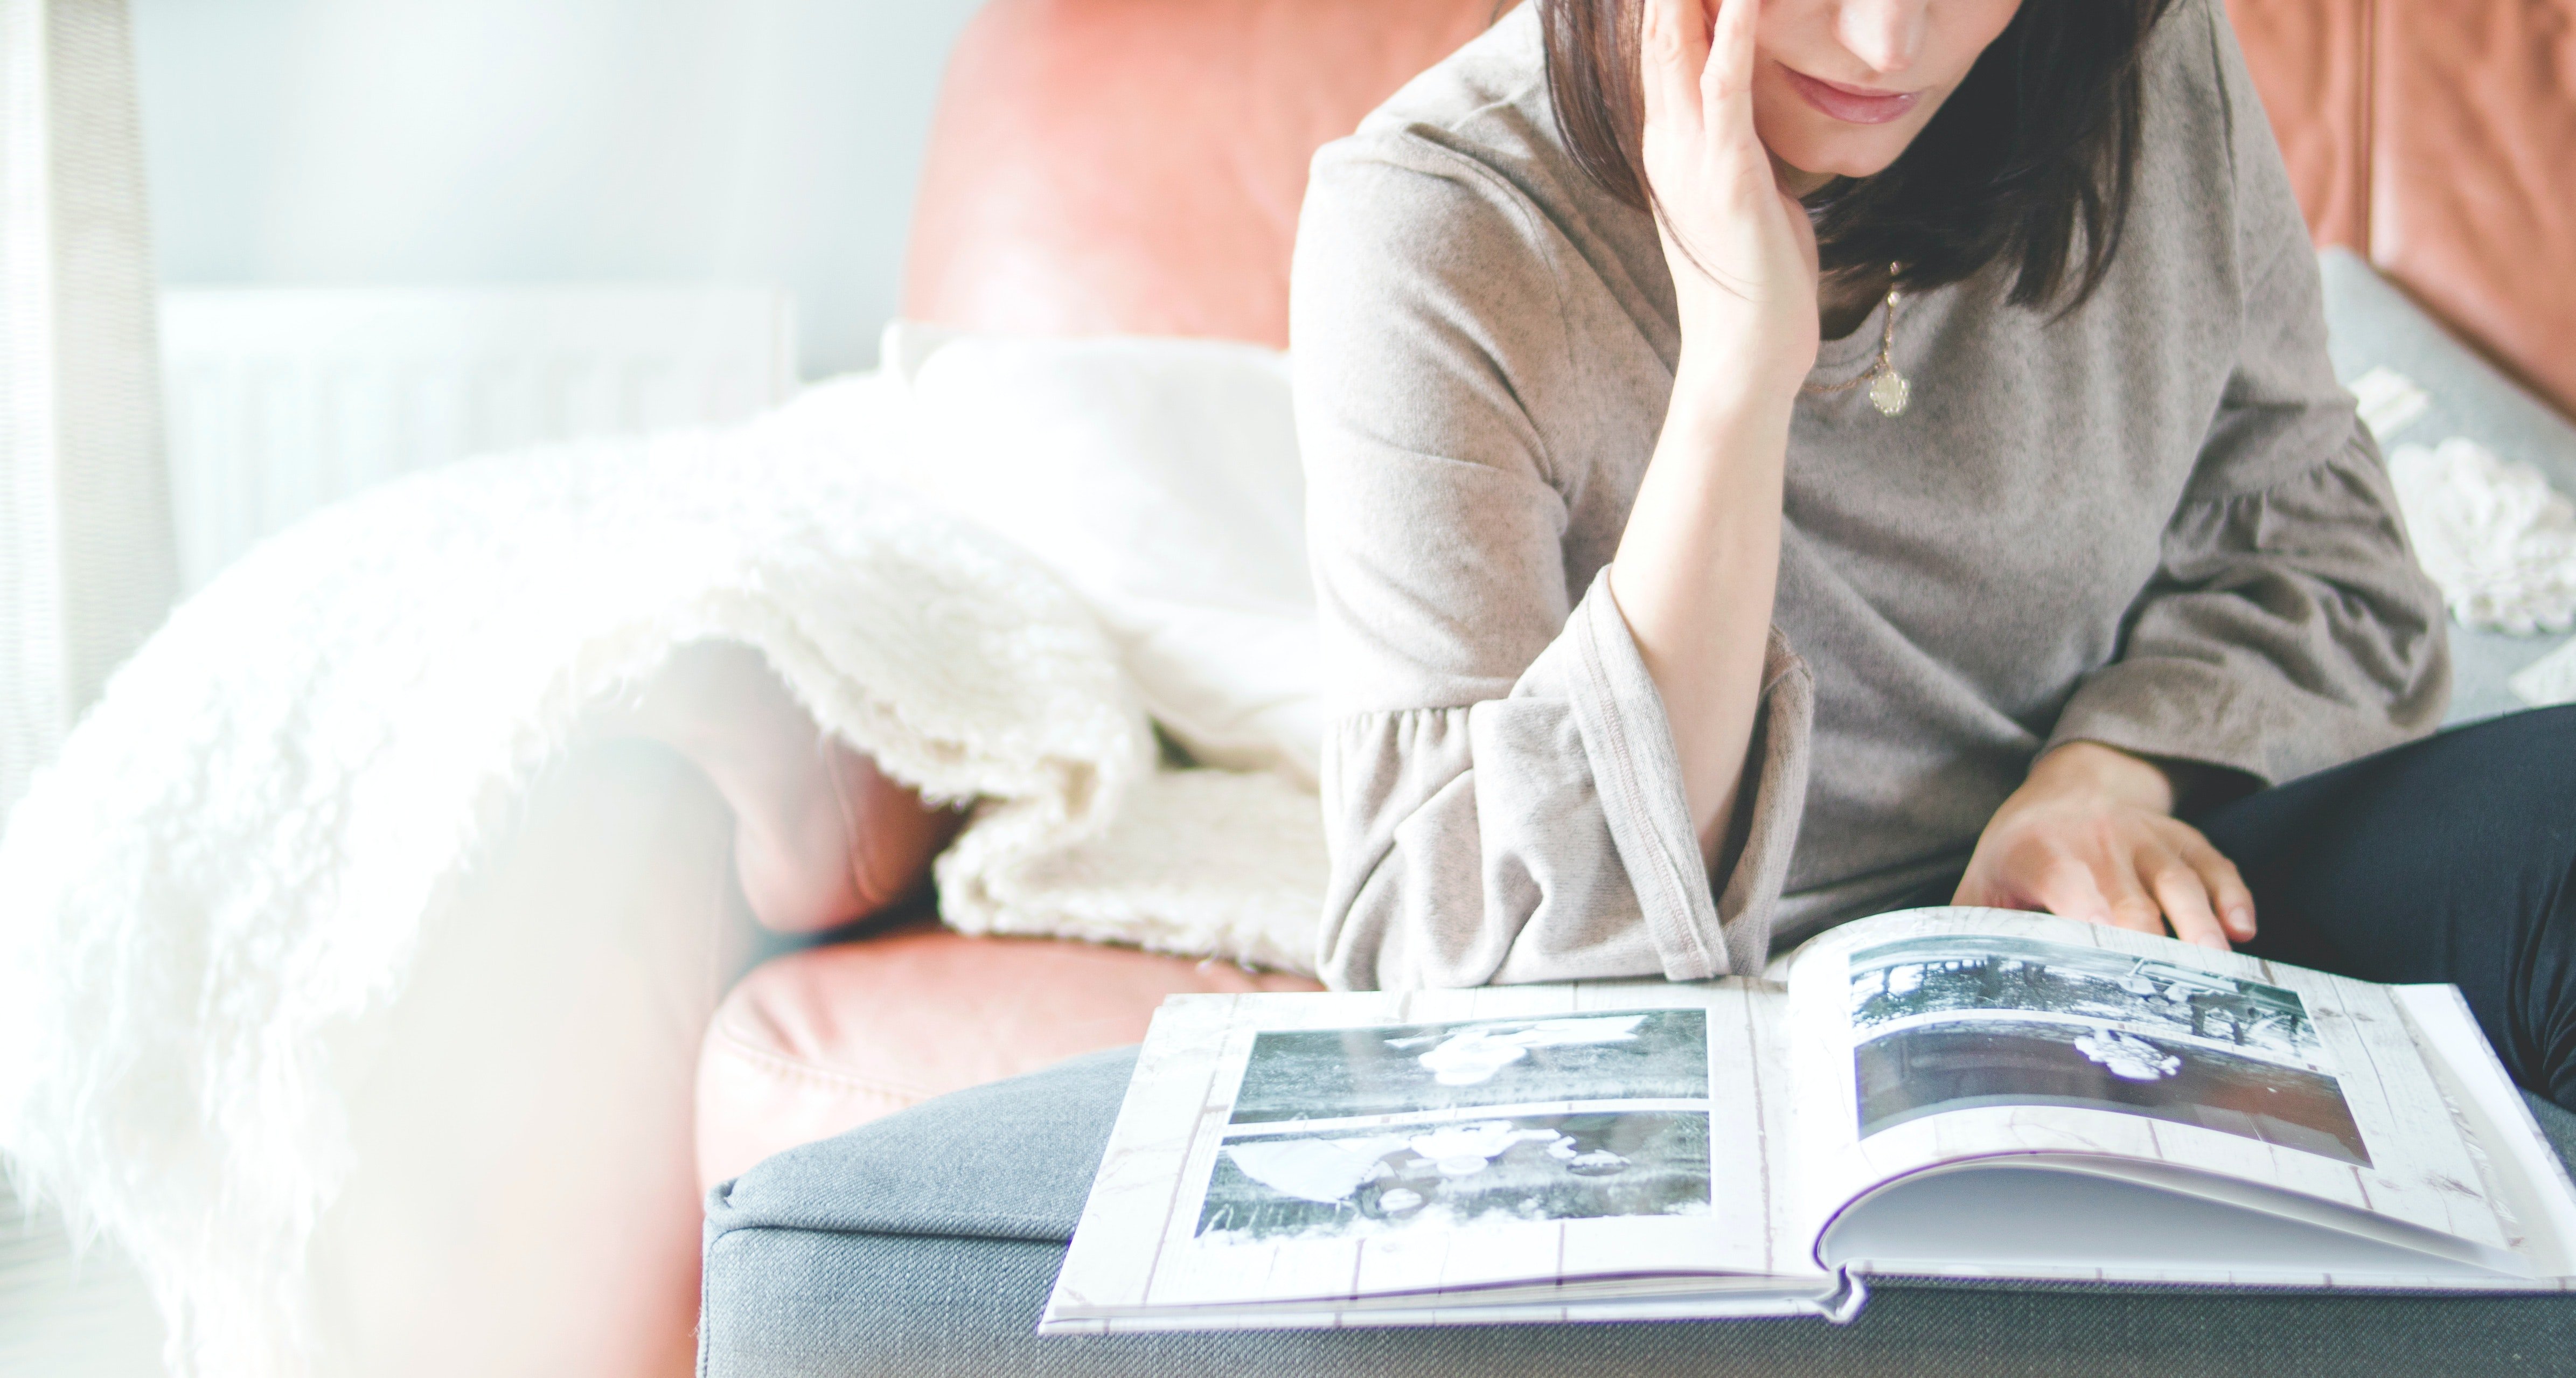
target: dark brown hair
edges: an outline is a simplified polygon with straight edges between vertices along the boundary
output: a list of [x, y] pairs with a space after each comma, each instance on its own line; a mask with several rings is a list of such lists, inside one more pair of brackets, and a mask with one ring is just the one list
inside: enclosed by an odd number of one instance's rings
[[[1916, 292], [1963, 280], [2002, 259], [2015, 268], [2011, 302], [2035, 307], [2074, 287], [2062, 306], [2071, 310], [2099, 287], [2117, 250], [2132, 190], [2144, 106], [2139, 50], [2173, 0], [2023, 0], [2020, 9], [1906, 151], [1889, 167], [1868, 179], [1837, 178], [1809, 197], [1825, 273], [1896, 262], [1899, 285]], [[1649, 207], [1641, 156], [1643, 105], [1637, 70], [1642, 0], [1536, 0], [1545, 41], [1548, 80], [1558, 128], [1583, 170], [1614, 197], [1641, 211]]]

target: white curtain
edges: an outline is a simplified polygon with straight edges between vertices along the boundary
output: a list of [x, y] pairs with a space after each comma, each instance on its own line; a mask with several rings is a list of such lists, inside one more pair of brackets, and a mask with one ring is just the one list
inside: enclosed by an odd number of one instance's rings
[[0, 819], [7, 812], [115, 667], [165, 616], [177, 585], [167, 471], [162, 458], [152, 279], [130, 32], [126, 0], [0, 0]]

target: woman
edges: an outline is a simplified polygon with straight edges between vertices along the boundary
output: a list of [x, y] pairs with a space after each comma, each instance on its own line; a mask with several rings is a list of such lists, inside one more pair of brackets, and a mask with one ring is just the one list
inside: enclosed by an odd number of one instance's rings
[[1830, 923], [1913, 902], [2029, 907], [2382, 980], [2457, 981], [2518, 1079], [2576, 1107], [2576, 950], [2570, 943], [2572, 720], [2538, 713], [2423, 742], [2448, 698], [2440, 601], [2413, 562], [2371, 440], [2326, 365], [2314, 255], [2218, 0], [1533, 0], [1317, 156], [1291, 280], [1299, 417], [1336, 727], [1326, 746], [1325, 802], [1333, 862], [1321, 963], [1328, 980], [1360, 988], [1744, 971]]

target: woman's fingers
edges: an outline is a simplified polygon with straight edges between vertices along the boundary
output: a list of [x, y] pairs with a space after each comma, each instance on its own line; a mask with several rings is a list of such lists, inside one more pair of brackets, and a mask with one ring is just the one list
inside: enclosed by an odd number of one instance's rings
[[2143, 882], [2141, 859], [2135, 849], [2117, 848], [2095, 861], [2102, 871], [2101, 881], [2104, 899], [2109, 909], [2109, 925], [2162, 936], [2165, 931], [2165, 914], [2158, 900]]
[[2253, 940], [2254, 901], [2235, 865], [2195, 828], [2084, 771], [2034, 769], [2031, 778], [2000, 807], [1979, 838], [1953, 903], [2043, 908], [2059, 916], [2155, 934], [2169, 931], [2184, 941], [2220, 950]]
[[[1751, 116], [1750, 92], [1760, 0], [1721, 0], [1708, 46], [1708, 54], [1699, 74], [1699, 92], [1709, 111], [1740, 115], [1749, 132]], [[1686, 0], [1692, 10], [1698, 12], [1698, 0]]]
[[[2072, 852], [2059, 850], [2047, 853], [2024, 882], [2016, 885], [2007, 880], [2005, 890], [2028, 896], [2028, 904], [2056, 915], [2087, 922], [2112, 923], [2112, 910], [2097, 870]], [[2007, 902], [2007, 907], [2024, 907], [2019, 903]]]
[[1694, 128], [1700, 123], [1699, 78], [1707, 63], [1708, 43], [1702, 0], [1644, 0], [1639, 46], [1640, 78], [1646, 126], [1651, 132], [1679, 122]]
[[1973, 867], [1953, 896], [1952, 904], [2041, 909], [2063, 917], [2162, 936], [2169, 929], [2182, 940], [2223, 950], [2230, 948], [2231, 929], [2219, 920], [2229, 901], [2204, 880], [2202, 871], [2182, 856], [2158, 846], [2131, 852], [2116, 852], [2087, 861], [2071, 852], [2055, 851], [2018, 881], [1991, 877]]
[[2225, 951], [2231, 946], [2212, 903], [2212, 896], [2201, 872], [2176, 853], [2161, 846], [2140, 849], [2135, 870], [2146, 882], [2175, 936], [2184, 941]]
[[2197, 830], [2185, 829], [2190, 833], [2181, 850], [2183, 860], [2198, 874], [2219, 921], [2228, 938], [2237, 943], [2250, 942], [2256, 935], [2255, 905], [2251, 893], [2234, 863], [2210, 844]]

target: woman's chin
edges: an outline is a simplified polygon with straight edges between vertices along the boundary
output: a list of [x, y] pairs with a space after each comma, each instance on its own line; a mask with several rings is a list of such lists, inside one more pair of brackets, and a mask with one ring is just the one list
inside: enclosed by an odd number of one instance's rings
[[1838, 122], [1827, 128], [1813, 127], [1818, 122], [1805, 119], [1761, 120], [1757, 110], [1757, 131], [1784, 174], [1797, 173], [1818, 185], [1835, 178], [1867, 178], [1883, 171], [1901, 156], [1916, 131], [1911, 120], [1902, 128], [1858, 129]]
[[1861, 150], [1845, 147], [1783, 146], [1773, 144], [1771, 150], [1784, 171], [1813, 188], [1837, 178], [1868, 178], [1886, 169], [1903, 151], [1901, 145], [1893, 150]]

